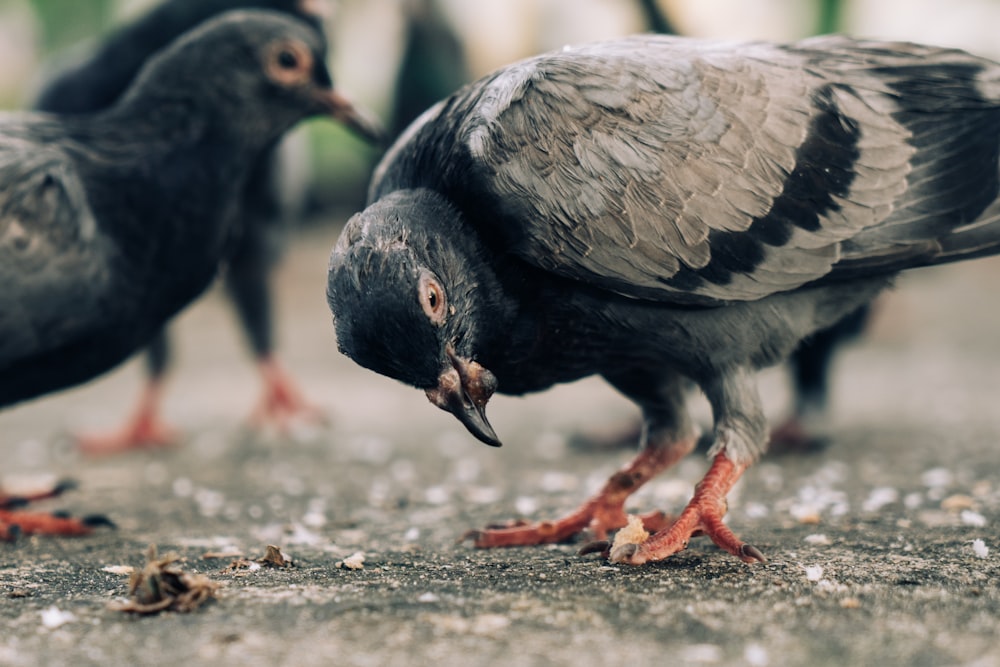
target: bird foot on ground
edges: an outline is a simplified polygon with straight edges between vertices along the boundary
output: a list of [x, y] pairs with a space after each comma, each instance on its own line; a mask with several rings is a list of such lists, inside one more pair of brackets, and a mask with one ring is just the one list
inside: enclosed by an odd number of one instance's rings
[[264, 383], [264, 394], [250, 416], [250, 424], [255, 428], [271, 427], [284, 434], [291, 433], [297, 426], [325, 426], [330, 421], [324, 411], [310, 403], [305, 397], [289, 374], [275, 360], [265, 360], [259, 364]]
[[154, 414], [139, 414], [121, 428], [110, 433], [101, 434], [79, 435], [75, 437], [78, 448], [85, 454], [97, 456], [115, 454], [135, 450], [153, 449], [176, 446], [180, 439], [180, 433], [163, 422]]
[[75, 489], [77, 485], [75, 481], [71, 479], [65, 479], [58, 481], [49, 488], [45, 488], [29, 493], [21, 493], [14, 495], [8, 495], [0, 491], [0, 510], [8, 510], [22, 507], [32, 502], [45, 499], [56, 497], [69, 490]]
[[68, 490], [75, 488], [76, 484], [73, 480], [61, 480], [49, 488], [26, 494], [6, 495], [0, 492], [0, 541], [11, 541], [24, 534], [40, 534], [74, 536], [88, 534], [95, 528], [101, 526], [115, 527], [113, 523], [103, 515], [92, 515], [74, 518], [60, 512], [50, 513], [27, 512], [19, 509], [32, 502], [56, 497]]
[[664, 559], [686, 548], [691, 537], [703, 534], [707, 535], [720, 547], [746, 562], [766, 562], [766, 558], [757, 548], [741, 541], [723, 522], [727, 507], [725, 496], [742, 473], [744, 467], [738, 466], [728, 459], [724, 453], [719, 453], [715, 458], [711, 467], [697, 487], [693, 498], [673, 524], [649, 537], [640, 534], [640, 541], [615, 539], [607, 554], [612, 562], [636, 565]]
[[[604, 541], [609, 531], [615, 530], [625, 525], [627, 518], [622, 508], [604, 508], [604, 512], [591, 512], [586, 504], [584, 507], [559, 520], [535, 522], [520, 520], [512, 521], [505, 524], [488, 526], [484, 529], [474, 529], [465, 533], [459, 541], [473, 540], [473, 545], [478, 548], [487, 548], [535, 545], [566, 542], [577, 535], [586, 532], [591, 539]], [[647, 531], [654, 532], [670, 525], [671, 518], [662, 512], [657, 511], [640, 516]]]
[[827, 438], [815, 435], [798, 417], [791, 417], [772, 431], [768, 451], [768, 455], [800, 454], [820, 451], [827, 445]]
[[[481, 548], [533, 545], [563, 542], [586, 530], [591, 540], [605, 540], [609, 532], [625, 526], [628, 520], [624, 507], [627, 498], [658, 473], [674, 464], [694, 448], [695, 437], [673, 440], [659, 446], [647, 446], [629, 463], [610, 477], [600, 491], [572, 513], [556, 521], [528, 522], [520, 521], [509, 524], [468, 531], [460, 540], [472, 539], [475, 546]], [[671, 521], [663, 512], [653, 512], [642, 516], [643, 523], [648, 531], [658, 531], [670, 525]]]
[[17, 511], [0, 510], [0, 541], [12, 541], [21, 535], [38, 534], [64, 536], [80, 536], [90, 534], [96, 527], [105, 526], [114, 528], [115, 524], [103, 515], [91, 515], [75, 518], [59, 513], [41, 513]]

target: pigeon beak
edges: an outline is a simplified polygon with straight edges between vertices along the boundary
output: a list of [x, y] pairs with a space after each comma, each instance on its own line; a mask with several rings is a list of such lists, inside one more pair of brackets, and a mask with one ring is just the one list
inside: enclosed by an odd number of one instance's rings
[[316, 95], [319, 103], [323, 111], [335, 119], [343, 123], [351, 130], [370, 143], [377, 145], [382, 145], [386, 143], [386, 133], [381, 124], [372, 113], [354, 105], [351, 101], [337, 90], [329, 89], [318, 89]]
[[498, 447], [502, 444], [485, 416], [485, 406], [496, 389], [497, 381], [493, 374], [478, 363], [458, 357], [450, 345], [445, 348], [451, 367], [440, 374], [438, 386], [426, 391], [427, 396], [431, 403], [451, 413], [477, 438], [488, 445]]

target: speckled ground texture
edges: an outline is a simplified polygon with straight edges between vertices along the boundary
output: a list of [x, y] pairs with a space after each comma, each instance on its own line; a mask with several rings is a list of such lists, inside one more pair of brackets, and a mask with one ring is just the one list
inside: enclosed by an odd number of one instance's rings
[[[637, 416], [629, 403], [595, 379], [521, 399], [497, 397], [490, 415], [506, 446], [494, 451], [473, 440], [454, 419], [430, 406], [421, 394], [356, 367], [336, 352], [324, 298], [326, 257], [337, 230], [328, 224], [299, 233], [279, 276], [282, 354], [313, 400], [331, 415], [329, 428], [296, 430], [290, 438], [245, 428], [259, 386], [225, 302], [215, 291], [180, 319], [167, 414], [187, 435], [183, 447], [102, 459], [83, 459], [68, 445], [67, 432], [107, 428], [128, 410], [142, 368], [134, 362], [97, 383], [0, 414], [1, 476], [9, 486], [32, 484], [48, 474], [78, 479], [80, 487], [43, 507], [109, 515], [120, 528], [81, 539], [32, 538], [0, 546], [0, 665], [175, 664], [254, 665], [773, 665], [1000, 665], [1000, 408], [1000, 302], [997, 297], [1000, 263], [992, 260], [911, 273], [880, 303], [866, 338], [840, 355], [825, 449], [766, 458], [747, 473], [730, 498], [729, 524], [770, 558], [768, 565], [744, 565], [702, 538], [666, 562], [634, 569], [576, 555], [577, 545], [482, 551], [455, 542], [465, 530], [507, 517], [549, 518], [574, 508], [631, 454], [626, 450], [580, 451], [573, 436], [623, 427]], [[140, 566], [149, 543], [187, 558], [184, 567], [224, 583], [217, 600], [192, 613], [135, 618], [107, 608], [127, 593], [121, 566]], [[629, 508], [679, 510], [707, 463], [698, 452], [637, 495]], [[275, 543], [295, 560], [295, 568], [221, 573], [233, 558], [203, 559], [205, 552], [236, 551], [256, 558]], [[776, 419], [788, 401], [784, 371], [774, 368], [761, 376], [765, 402]], [[364, 555], [363, 570], [337, 566], [359, 551]], [[705, 421], [708, 411], [697, 397], [691, 407]]]

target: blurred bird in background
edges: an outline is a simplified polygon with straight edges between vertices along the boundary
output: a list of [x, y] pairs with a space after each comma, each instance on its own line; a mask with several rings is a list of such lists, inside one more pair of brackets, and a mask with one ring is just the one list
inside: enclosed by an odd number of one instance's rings
[[[0, 307], [0, 408], [87, 381], [122, 362], [156, 335], [165, 322], [204, 291], [240, 241], [246, 185], [260, 159], [299, 121], [321, 114], [337, 118], [368, 139], [377, 139], [381, 131], [334, 89], [325, 64], [326, 44], [316, 27], [282, 13], [258, 11], [228, 12], [183, 35], [148, 60], [114, 104], [94, 114], [11, 113], [0, 116]], [[93, 522], [50, 520], [9, 509], [29, 498], [0, 500], [0, 520], [7, 534], [11, 525], [53, 532], [86, 532]]]
[[[286, 429], [293, 420], [322, 421], [325, 415], [307, 401], [275, 353], [271, 276], [284, 244], [288, 226], [302, 211], [302, 202], [290, 201], [280, 189], [282, 161], [290, 158], [280, 145], [268, 147], [254, 165], [238, 208], [243, 229], [233, 253], [225, 260], [224, 284], [255, 359], [263, 385], [263, 394], [252, 415], [252, 423]], [[86, 57], [63, 70], [44, 86], [35, 105], [38, 110], [66, 114], [85, 114], [104, 109], [117, 101], [149, 58], [170, 41], [204, 21], [223, 12], [244, 7], [256, 7], [282, 12], [303, 20], [322, 33], [322, 16], [317, 13], [322, 5], [315, 0], [167, 0], [130, 23], [117, 29]], [[88, 453], [109, 453], [136, 448], [174, 444], [179, 434], [161, 419], [162, 395], [171, 356], [168, 336], [165, 327], [155, 336], [145, 352], [147, 378], [135, 408], [125, 424], [111, 433], [78, 436], [81, 448]]]

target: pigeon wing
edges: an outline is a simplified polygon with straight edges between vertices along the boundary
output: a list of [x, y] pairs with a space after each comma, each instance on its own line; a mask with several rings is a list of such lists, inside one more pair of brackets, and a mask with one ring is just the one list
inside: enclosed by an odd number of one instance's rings
[[99, 316], [102, 296], [108, 281], [104, 242], [87, 201], [83, 186], [70, 161], [58, 150], [8, 134], [0, 137], [0, 223], [0, 308], [0, 371], [14, 361], [32, 356], [40, 351], [56, 347], [73, 332]]
[[[757, 299], [835, 275], [838, 261], [927, 253], [934, 233], [919, 226], [949, 208], [963, 208], [946, 192], [939, 192], [942, 150], [948, 152], [951, 168], [962, 170], [960, 153], [976, 134], [966, 130], [958, 141], [947, 140], [968, 119], [952, 111], [984, 96], [976, 92], [985, 62], [961, 52], [900, 44], [861, 43], [842, 38], [816, 39], [785, 47], [759, 43], [738, 45], [645, 35], [538, 57], [505, 69], [450, 104], [463, 117], [459, 138], [472, 162], [469, 172], [491, 196], [498, 214], [484, 217], [514, 253], [540, 268], [631, 296], [681, 303], [714, 303]], [[912, 82], [964, 77], [929, 100], [932, 86]], [[994, 186], [997, 173], [995, 154], [978, 168]], [[965, 100], [946, 102], [956, 90], [968, 93]], [[974, 220], [978, 203], [960, 215]], [[884, 231], [895, 220], [895, 234]]]

